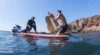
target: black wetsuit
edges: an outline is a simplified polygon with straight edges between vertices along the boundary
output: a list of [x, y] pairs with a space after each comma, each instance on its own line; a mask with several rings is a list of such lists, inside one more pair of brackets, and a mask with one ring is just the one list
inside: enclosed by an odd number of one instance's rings
[[[32, 28], [33, 28], [35, 32], [37, 32], [36, 28], [36, 24], [35, 21], [30, 19], [29, 21], [28, 19], [27, 25], [25, 31], [25, 32], [29, 31], [29, 33]], [[30, 26], [30, 27], [29, 28], [29, 26]]]

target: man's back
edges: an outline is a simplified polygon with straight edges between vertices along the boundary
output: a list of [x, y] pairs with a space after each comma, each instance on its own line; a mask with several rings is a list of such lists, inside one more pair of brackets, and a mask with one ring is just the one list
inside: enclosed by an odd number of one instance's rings
[[27, 24], [31, 26], [36, 22], [30, 19]]

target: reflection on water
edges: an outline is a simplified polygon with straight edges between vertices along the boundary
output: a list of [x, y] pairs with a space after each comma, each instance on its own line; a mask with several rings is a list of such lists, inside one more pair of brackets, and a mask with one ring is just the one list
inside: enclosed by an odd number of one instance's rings
[[52, 38], [54, 39], [49, 39], [49, 43], [50, 51], [50, 55], [56, 55], [57, 53], [58, 48], [63, 47], [66, 43], [67, 45], [67, 40], [63, 40], [63, 38]]
[[72, 36], [71, 35], [69, 39], [67, 42], [65, 37], [64, 39], [62, 38], [38, 38], [34, 37], [36, 38], [24, 36], [18, 35], [12, 35], [11, 33], [7, 32], [0, 32], [0, 55], [6, 55], [4, 54], [9, 55], [99, 55], [100, 53], [100, 39], [99, 34], [95, 33], [87, 33], [89, 34], [85, 33], [77, 33]]

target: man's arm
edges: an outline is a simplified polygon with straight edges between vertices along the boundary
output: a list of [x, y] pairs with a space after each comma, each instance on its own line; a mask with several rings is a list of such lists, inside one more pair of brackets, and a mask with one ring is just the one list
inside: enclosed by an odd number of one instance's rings
[[55, 20], [57, 21], [60, 17], [60, 13], [58, 14], [57, 15], [57, 16]]
[[34, 22], [34, 29], [37, 34], [37, 29], [35, 21]]
[[36, 22], [34, 20], [34, 26], [36, 26]]

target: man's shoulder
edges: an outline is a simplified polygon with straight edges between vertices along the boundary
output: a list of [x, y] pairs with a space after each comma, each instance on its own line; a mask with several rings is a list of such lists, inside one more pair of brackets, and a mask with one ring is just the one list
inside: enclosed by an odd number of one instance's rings
[[32, 19], [27, 20], [30, 21]]
[[29, 21], [34, 21], [30, 19], [29, 19]]
[[64, 15], [61, 13], [56, 14], [59, 16], [60, 16]]
[[64, 18], [64, 16], [61, 12], [59, 16], [63, 16]]

